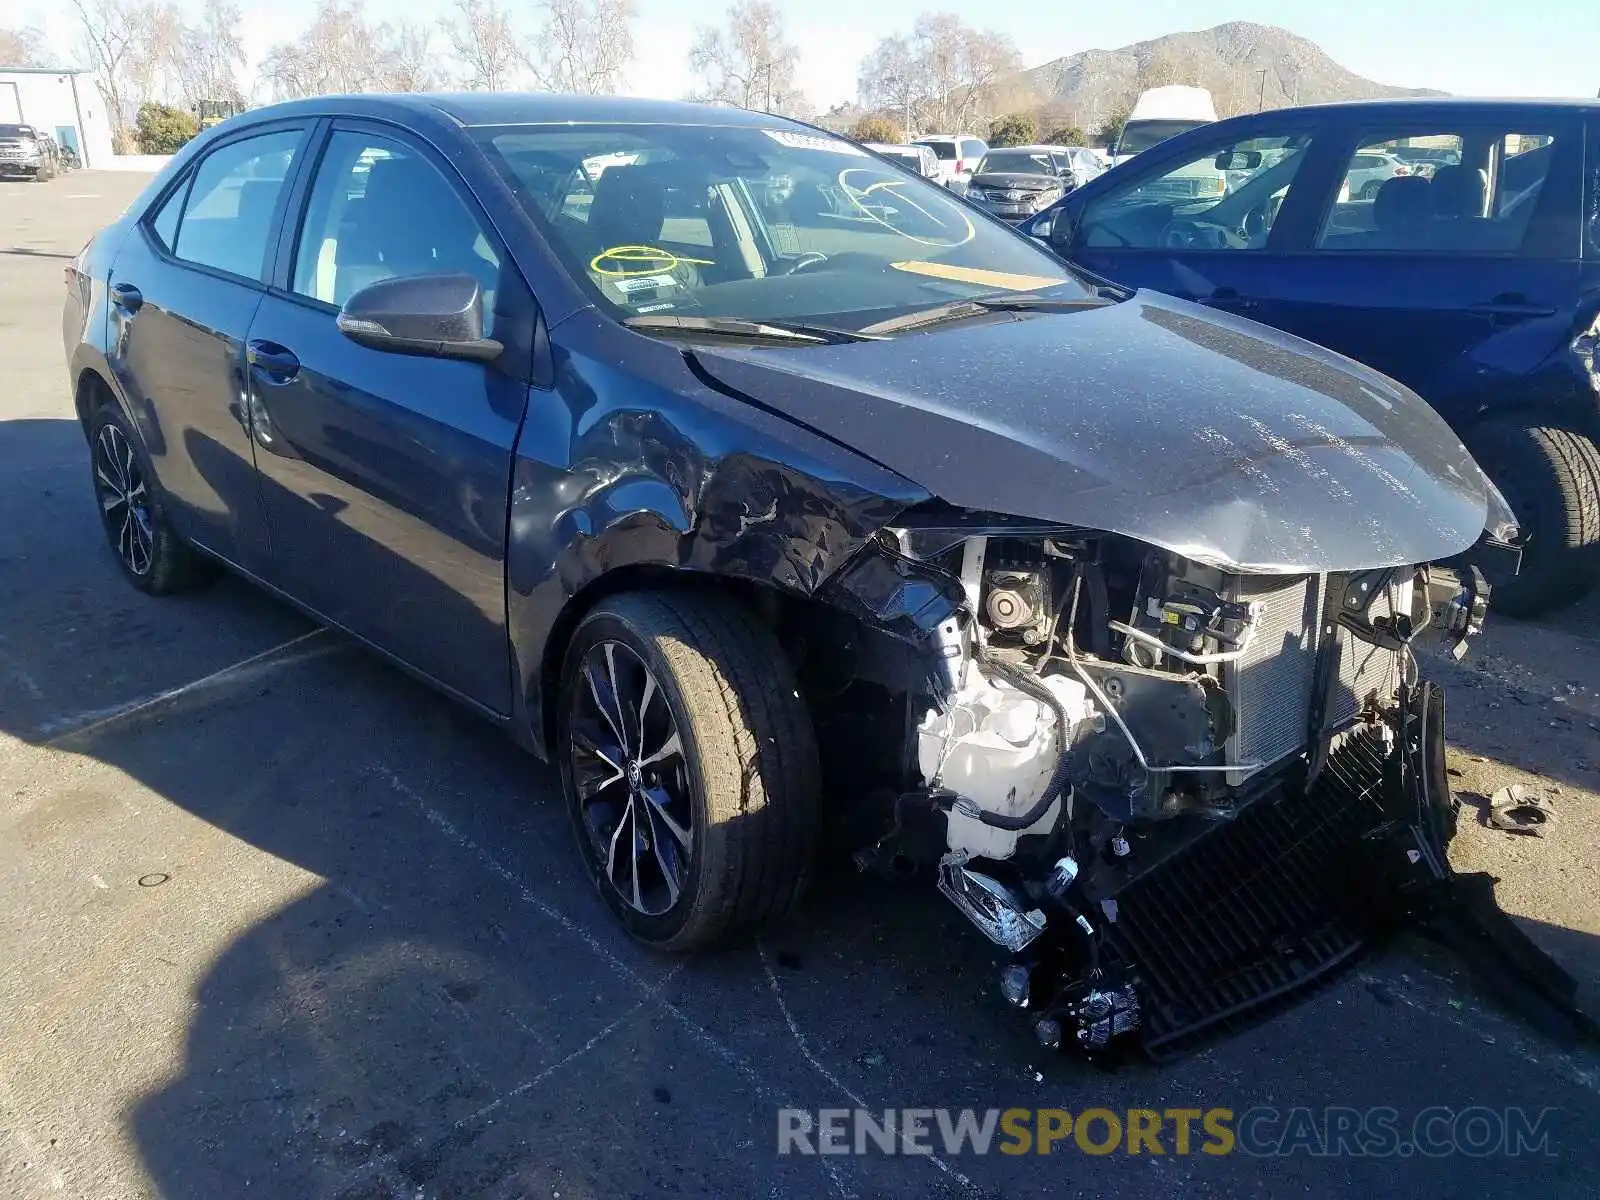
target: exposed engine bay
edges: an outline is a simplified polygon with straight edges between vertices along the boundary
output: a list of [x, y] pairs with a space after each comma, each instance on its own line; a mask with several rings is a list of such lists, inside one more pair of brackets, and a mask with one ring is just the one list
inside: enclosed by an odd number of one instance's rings
[[1136, 1046], [1155, 1057], [1171, 1056], [1329, 974], [1404, 916], [1451, 927], [1440, 932], [1475, 950], [1495, 946], [1493, 976], [1562, 1032], [1579, 1020], [1569, 980], [1494, 907], [1491, 886], [1452, 875], [1445, 853], [1456, 815], [1443, 764], [1443, 693], [1419, 680], [1411, 644], [1427, 628], [1445, 636], [1456, 657], [1481, 626], [1490, 587], [1476, 565], [1390, 568], [1333, 574], [1237, 574], [1117, 535], [968, 519], [888, 529], [833, 582], [833, 601], [913, 652], [897, 657], [858, 646], [858, 672], [877, 679], [903, 704], [904, 750], [880, 829], [855, 856], [862, 870], [935, 876], [938, 889], [1000, 950], [1003, 997], [1029, 1015], [1040, 1043], [1100, 1055]]

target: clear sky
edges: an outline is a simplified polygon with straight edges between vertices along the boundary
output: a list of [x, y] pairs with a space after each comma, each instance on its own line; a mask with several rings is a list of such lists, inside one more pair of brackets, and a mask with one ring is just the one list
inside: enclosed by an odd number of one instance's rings
[[[1174, 31], [1204, 29], [1234, 19], [1281, 25], [1320, 44], [1339, 64], [1380, 82], [1437, 88], [1460, 94], [1555, 95], [1595, 96], [1600, 90], [1600, 0], [1357, 0], [1309, 4], [1283, 0], [1129, 0], [1117, 5], [1085, 0], [1030, 0], [982, 5], [921, 0], [778, 0], [791, 38], [801, 47], [801, 84], [819, 109], [854, 97], [857, 63], [879, 38], [909, 27], [918, 12], [941, 9], [958, 12], [969, 23], [1012, 35], [1029, 67], [1086, 48], [1108, 49]], [[637, 0], [636, 58], [628, 74], [631, 93], [676, 98], [693, 87], [686, 56], [694, 25], [717, 22], [727, 0]], [[241, 0], [252, 64], [273, 44], [308, 22], [317, 0]], [[70, 9], [58, 0], [21, 0], [22, 21], [40, 26], [62, 52], [72, 45]], [[448, 9], [448, 0], [367, 0], [369, 15], [389, 20], [435, 18]], [[510, 0], [513, 10], [532, 11], [528, 0]]]

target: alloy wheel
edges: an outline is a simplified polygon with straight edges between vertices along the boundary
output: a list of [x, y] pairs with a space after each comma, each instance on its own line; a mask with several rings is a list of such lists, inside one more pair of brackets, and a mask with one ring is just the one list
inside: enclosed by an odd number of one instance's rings
[[154, 536], [148, 489], [130, 442], [117, 425], [109, 423], [101, 426], [96, 442], [93, 462], [97, 497], [101, 505], [103, 517], [117, 553], [130, 572], [141, 577], [149, 573], [153, 560]]
[[600, 872], [626, 905], [646, 916], [660, 916], [676, 905], [688, 881], [693, 852], [694, 808], [692, 790], [677, 723], [657, 680], [638, 654], [621, 642], [606, 640], [592, 645], [582, 660], [570, 701], [569, 746], [571, 773], [584, 830], [599, 859]]

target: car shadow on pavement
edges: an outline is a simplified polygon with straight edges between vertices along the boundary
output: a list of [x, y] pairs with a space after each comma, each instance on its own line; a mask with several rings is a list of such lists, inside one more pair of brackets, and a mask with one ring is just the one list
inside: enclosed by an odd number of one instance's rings
[[[102, 1050], [93, 1026], [117, 1031], [113, 1055], [135, 1057], [171, 1023], [181, 1030], [182, 1057], [124, 1102], [124, 1120], [155, 1193], [168, 1197], [858, 1196], [1039, 1195], [1077, 1186], [1129, 1196], [1283, 1194], [1595, 1194], [1600, 1167], [1585, 1121], [1596, 1105], [1595, 1063], [1559, 1053], [1488, 1009], [1437, 967], [1390, 953], [1250, 1031], [1162, 1069], [1134, 1064], [1111, 1075], [1036, 1048], [1024, 1019], [997, 1001], [986, 944], [928, 886], [876, 884], [829, 865], [800, 918], [756, 941], [682, 962], [648, 952], [620, 933], [580, 868], [554, 775], [489, 726], [369, 655], [237, 582], [161, 602], [125, 586], [100, 538], [81, 435], [73, 421], [0, 421], [0, 504], [16, 516], [0, 534], [0, 669], [28, 682], [0, 724], [42, 756], [41, 802], [14, 822], [13, 835], [36, 863], [73, 859], [72, 872], [40, 867], [51, 888], [88, 871], [105, 886], [59, 894], [60, 930], [94, 924], [99, 975], [61, 974], [70, 996], [23, 1046], [12, 1087], [46, 1087], [49, 1061], [78, 1063], [64, 1086], [92, 1091]], [[780, 1108], [1103, 1108], [1392, 1106], [1408, 1112], [1438, 1104], [1556, 1108], [1555, 1157], [1323, 1159], [1110, 1154], [1093, 1160], [1064, 1142], [1065, 1164], [1030, 1155], [778, 1156]], [[1594, 956], [1593, 937], [1549, 929], [1571, 955]], [[229, 665], [290, 642], [264, 669], [226, 674]], [[165, 697], [121, 717], [104, 710], [134, 699]]]

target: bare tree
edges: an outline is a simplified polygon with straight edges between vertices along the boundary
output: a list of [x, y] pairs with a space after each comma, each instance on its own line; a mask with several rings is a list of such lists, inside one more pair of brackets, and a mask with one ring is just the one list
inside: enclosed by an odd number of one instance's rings
[[233, 0], [206, 0], [197, 24], [183, 26], [177, 71], [184, 97], [193, 108], [209, 102], [236, 104], [243, 100], [241, 76], [247, 62], [240, 32], [240, 8]]
[[401, 21], [391, 28], [384, 27], [382, 40], [380, 89], [385, 91], [406, 92], [421, 92], [436, 89], [444, 83], [445, 76], [433, 47], [433, 30], [425, 24]]
[[533, 41], [535, 48], [527, 62], [539, 86], [553, 91], [583, 94], [613, 94], [622, 87], [626, 68], [634, 53], [631, 23], [637, 14], [634, 0], [540, 0], [538, 7], [544, 14], [543, 29]]
[[266, 54], [259, 71], [277, 99], [382, 89], [384, 82], [386, 28], [368, 23], [359, 0], [323, 0], [311, 25], [293, 40], [277, 44]]
[[137, 105], [135, 84], [130, 75], [144, 52], [144, 23], [147, 7], [141, 0], [72, 0], [80, 22], [80, 52], [94, 75], [97, 87], [102, 96], [112, 128], [114, 149], [125, 154], [131, 147], [130, 121]]
[[968, 27], [952, 13], [932, 13], [919, 16], [909, 34], [884, 39], [862, 62], [857, 80], [863, 105], [890, 108], [905, 115], [909, 127], [930, 131], [965, 132], [981, 128], [996, 106], [997, 96], [1006, 80], [1021, 69], [1021, 56], [1009, 37]]
[[795, 80], [799, 49], [786, 40], [781, 13], [769, 0], [738, 0], [729, 8], [725, 28], [699, 27], [690, 52], [690, 67], [705, 83], [694, 98], [787, 115], [802, 115], [807, 106]]
[[528, 59], [509, 11], [494, 0], [455, 0], [454, 16], [441, 19], [441, 24], [453, 50], [466, 72], [466, 86], [473, 90], [503, 91], [512, 83], [518, 65]]
[[907, 136], [917, 129], [926, 91], [926, 84], [909, 37], [898, 35], [883, 39], [861, 63], [858, 70], [858, 97], [864, 108], [893, 111], [902, 122]]
[[0, 28], [0, 66], [15, 66], [22, 67], [47, 65], [48, 52], [42, 31], [32, 27]]

